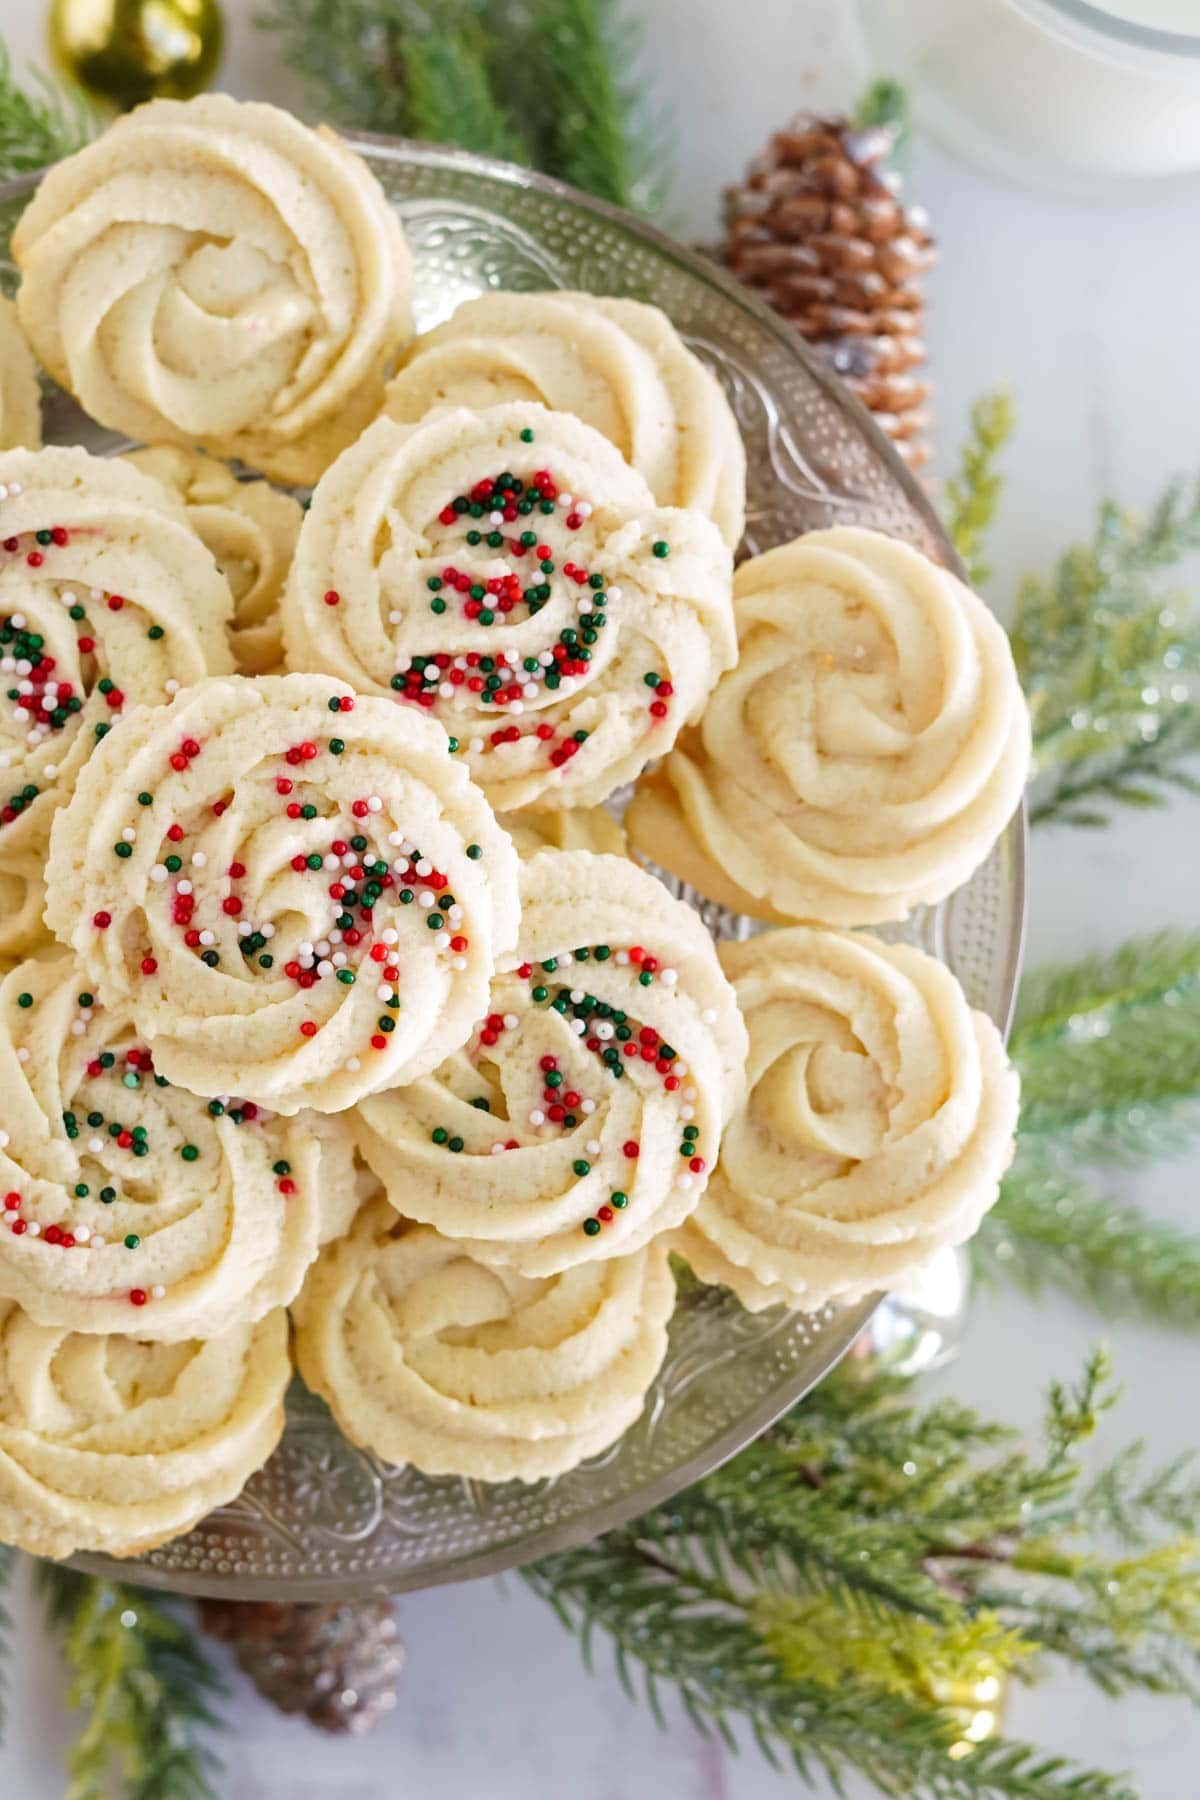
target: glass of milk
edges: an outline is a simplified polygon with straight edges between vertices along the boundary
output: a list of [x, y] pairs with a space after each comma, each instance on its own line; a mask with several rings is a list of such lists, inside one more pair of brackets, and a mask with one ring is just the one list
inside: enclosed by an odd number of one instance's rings
[[1200, 171], [1200, 0], [859, 0], [870, 53], [880, 73], [898, 74], [909, 86], [917, 119], [929, 131], [972, 160], [1011, 179], [1099, 198], [1129, 199], [1131, 186]]

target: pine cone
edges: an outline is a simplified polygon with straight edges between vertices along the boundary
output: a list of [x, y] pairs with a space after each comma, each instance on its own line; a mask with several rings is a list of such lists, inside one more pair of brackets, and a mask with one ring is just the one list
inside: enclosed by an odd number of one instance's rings
[[895, 130], [885, 124], [856, 129], [848, 120], [799, 115], [752, 163], [743, 184], [726, 189], [724, 259], [729, 269], [789, 321], [874, 414], [912, 468], [923, 467], [930, 453], [928, 441], [930, 384], [921, 371], [925, 361], [923, 277], [934, 261], [934, 244], [923, 209], [902, 206], [896, 178], [882, 167], [894, 146]]
[[208, 1633], [231, 1646], [239, 1664], [262, 1695], [285, 1713], [302, 1713], [323, 1730], [361, 1735], [373, 1729], [395, 1705], [406, 1651], [398, 1635], [391, 1599], [383, 1597], [345, 1604], [279, 1604], [204, 1600], [199, 1603], [200, 1622]]

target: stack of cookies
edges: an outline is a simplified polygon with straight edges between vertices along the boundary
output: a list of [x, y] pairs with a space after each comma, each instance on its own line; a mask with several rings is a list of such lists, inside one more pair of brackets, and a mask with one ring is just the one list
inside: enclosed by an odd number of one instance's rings
[[[1007, 639], [978, 599], [911, 548], [864, 530], [821, 531], [732, 568], [745, 512], [745, 453], [721, 389], [655, 308], [586, 294], [485, 295], [412, 342], [409, 256], [396, 215], [366, 166], [331, 134], [222, 96], [144, 106], [46, 176], [13, 238], [21, 288], [0, 310], [0, 968], [0, 1539], [46, 1555], [142, 1552], [233, 1497], [277, 1444], [293, 1360], [355, 1444], [432, 1474], [540, 1480], [607, 1449], [638, 1416], [666, 1352], [674, 1252], [752, 1307], [824, 1308], [886, 1288], [977, 1227], [1010, 1157], [1018, 1094], [997, 1033], [938, 962], [860, 931], [947, 896], [984, 860], [1020, 800], [1030, 750]], [[107, 459], [40, 443], [35, 358], [97, 420], [141, 447]], [[718, 951], [696, 913], [634, 855], [774, 929]], [[636, 783], [624, 827], [605, 803]]]

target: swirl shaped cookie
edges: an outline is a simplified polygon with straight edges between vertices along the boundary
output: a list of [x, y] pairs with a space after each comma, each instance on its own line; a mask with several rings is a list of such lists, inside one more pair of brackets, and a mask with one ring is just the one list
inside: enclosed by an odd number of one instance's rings
[[454, 1474], [488, 1480], [534, 1480], [562, 1473], [607, 1448], [635, 1421], [664, 1358], [676, 1290], [663, 1245], [540, 1280], [477, 1261], [466, 1248], [426, 1228], [406, 1225], [383, 1203], [361, 1212], [348, 1236], [322, 1254], [294, 1308], [297, 1364], [308, 1387], [326, 1399], [346, 1437], [393, 1464], [410, 1463], [430, 1475]]
[[129, 1337], [75, 1333], [35, 1323], [16, 1306], [0, 1299], [0, 1540], [36, 1555], [62, 1559], [84, 1550], [118, 1556], [136, 1555], [182, 1534], [214, 1507], [230, 1502], [271, 1454], [282, 1432], [290, 1363], [287, 1315], [281, 1310], [201, 1342], [147, 1343]]
[[572, 414], [604, 434], [645, 478], [659, 505], [695, 508], [714, 519], [731, 550], [741, 538], [745, 511], [745, 455], [736, 421], [718, 382], [686, 347], [662, 310], [631, 300], [571, 292], [513, 294], [496, 292], [462, 303], [448, 321], [415, 339], [387, 390], [385, 412], [401, 423], [412, 423], [437, 406], [460, 405], [477, 409], [515, 400], [533, 400], [556, 412]]
[[126, 1332], [157, 1341], [209, 1336], [258, 1319], [293, 1298], [322, 1241], [347, 1226], [357, 1198], [350, 1140], [341, 1122], [312, 1115], [281, 1121], [232, 1096], [208, 1102], [162, 1080], [127, 1014], [106, 1010], [82, 984], [74, 959], [61, 953], [21, 963], [0, 982], [0, 1089], [4, 1096], [0, 1154], [0, 1296], [16, 1301], [38, 1323], [89, 1332]]
[[721, 681], [697, 730], [639, 789], [625, 821], [633, 846], [721, 903], [766, 919], [852, 925], [903, 919], [916, 905], [945, 898], [982, 863], [1020, 802], [1031, 757], [1029, 723], [1005, 633], [982, 602], [957, 579], [910, 547], [873, 532], [844, 528], [810, 534], [741, 565], [734, 581], [740, 652], [737, 667]]
[[510, 835], [519, 855], [530, 856], [543, 849], [584, 850], [599, 854], [626, 855], [625, 832], [620, 822], [606, 807], [596, 806], [549, 813], [526, 812], [499, 816], [499, 822]]
[[632, 862], [608, 856], [546, 850], [521, 865], [522, 923], [518, 949], [503, 960], [483, 1020], [466, 1046], [429, 1077], [364, 1100], [354, 1117], [360, 1152], [397, 1210], [456, 1238], [471, 1255], [536, 1276], [637, 1250], [692, 1211], [715, 1161], [723, 1125], [743, 1091], [746, 1038], [737, 1006], [700, 917]]
[[726, 1130], [720, 1161], [696, 1210], [673, 1240], [701, 1280], [728, 1285], [752, 1311], [778, 1303], [807, 1310], [853, 1300], [899, 1284], [942, 1246], [965, 1241], [997, 1198], [1000, 1179], [1012, 1158], [1019, 1084], [992, 1021], [972, 1009], [947, 968], [911, 946], [881, 942], [867, 935], [797, 927], [721, 946], [721, 962], [734, 982], [750, 1038], [747, 1099]]
[[231, 588], [234, 610], [230, 638], [239, 671], [256, 675], [278, 670], [282, 661], [282, 628], [278, 604], [299, 531], [303, 511], [296, 500], [262, 480], [239, 481], [224, 464], [209, 456], [168, 445], [127, 453], [125, 459], [176, 492], [186, 506], [189, 522], [213, 555]]
[[96, 141], [48, 170], [13, 234], [13, 255], [23, 275], [17, 303], [22, 324], [44, 366], [99, 422], [146, 442], [204, 446], [286, 481], [310, 482], [378, 411], [388, 365], [411, 333], [410, 256], [396, 215], [368, 167], [329, 130], [313, 131], [277, 108], [212, 94], [186, 101], [157, 100], [118, 119]]
[[230, 590], [209, 552], [190, 529], [182, 508], [155, 480], [119, 462], [92, 457], [80, 448], [0, 453], [0, 720], [0, 881], [16, 900], [0, 924], [0, 941], [10, 956], [34, 947], [42, 933], [42, 868], [53, 812], [65, 802], [95, 745], [133, 702], [164, 700], [179, 686], [233, 667], [225, 633], [232, 609]]
[[288, 1115], [305, 1106], [336, 1112], [370, 1091], [424, 1074], [463, 1042], [485, 1007], [496, 956], [513, 945], [517, 929], [516, 853], [436, 723], [318, 676], [213, 679], [181, 692], [170, 706], [137, 708], [97, 747], [52, 835], [47, 920], [56, 934], [74, 948], [93, 988], [108, 1005], [128, 1007], [162, 1074], [206, 1097], [234, 1093]]
[[385, 695], [434, 714], [459, 742], [461, 754], [498, 811], [597, 804], [671, 745], [685, 720], [698, 716], [719, 674], [735, 660], [728, 550], [712, 522], [695, 511], [656, 508], [646, 483], [598, 432], [572, 418], [518, 401], [482, 412], [445, 408], [408, 427], [380, 418], [320, 481], [304, 523], [284, 598], [287, 665], [333, 673], [365, 693]]
[[10, 300], [0, 295], [0, 451], [19, 446], [36, 449], [41, 443], [41, 404], [36, 364], [20, 326], [15, 307]]

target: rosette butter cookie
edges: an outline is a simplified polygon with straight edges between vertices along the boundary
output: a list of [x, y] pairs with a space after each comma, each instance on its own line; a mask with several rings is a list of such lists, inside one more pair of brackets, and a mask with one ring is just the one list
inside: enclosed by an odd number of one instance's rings
[[233, 599], [210, 554], [189, 527], [183, 509], [155, 480], [119, 462], [91, 457], [80, 448], [49, 448], [39, 451], [13, 450], [0, 455], [0, 887], [14, 898], [0, 922], [0, 942], [10, 956], [33, 946], [39, 934], [42, 905], [41, 876], [52, 813], [68, 798], [80, 770], [100, 740], [135, 701], [162, 701], [181, 685], [233, 667], [225, 634]]
[[900, 1283], [942, 1246], [964, 1242], [996, 1199], [1000, 1180], [1012, 1157], [1019, 1084], [992, 1021], [972, 1010], [948, 969], [912, 947], [826, 930], [795, 928], [721, 947], [722, 962], [733, 980], [749, 1031], [748, 1096], [726, 1130], [720, 1162], [697, 1209], [673, 1241], [702, 1280], [727, 1284], [753, 1311], [779, 1302], [805, 1310], [853, 1300]]
[[279, 600], [303, 516], [299, 502], [262, 480], [239, 481], [224, 464], [211, 457], [168, 445], [129, 453], [125, 459], [178, 493], [186, 506], [189, 522], [214, 556], [231, 588], [234, 607], [231, 641], [239, 670], [252, 675], [278, 669], [282, 660], [282, 629], [279, 614]]
[[169, 707], [135, 709], [94, 754], [52, 835], [47, 922], [78, 953], [91, 985], [111, 1005], [127, 1005], [162, 1074], [206, 1097], [234, 1093], [288, 1115], [307, 1105], [336, 1112], [373, 1090], [426, 1073], [462, 1042], [485, 1007], [496, 956], [514, 943], [517, 926], [516, 853], [437, 724], [323, 678], [295, 676], [211, 680], [181, 693]]
[[0, 1296], [14, 1300], [37, 1322], [90, 1332], [122, 1331], [165, 1341], [212, 1335], [252, 1321], [292, 1299], [322, 1240], [346, 1226], [356, 1200], [353, 1160], [344, 1126], [311, 1114], [284, 1122], [231, 1095], [207, 1102], [165, 1081], [125, 1012], [111, 1013], [85, 988], [73, 959], [62, 953], [22, 963], [0, 982], [0, 1090], [4, 1097], [0, 1153]]
[[597, 804], [671, 746], [684, 721], [698, 716], [719, 674], [735, 660], [729, 553], [712, 522], [695, 511], [656, 508], [647, 485], [604, 437], [579, 421], [527, 402], [476, 412], [446, 408], [409, 427], [379, 419], [321, 480], [305, 520], [285, 595], [285, 645], [289, 667], [328, 671], [369, 692], [433, 713], [457, 741], [460, 754], [499, 811]]
[[723, 1123], [742, 1092], [746, 1039], [737, 1006], [700, 917], [634, 864], [614, 857], [546, 850], [523, 863], [521, 943], [494, 981], [486, 1015], [468, 1043], [433, 1075], [364, 1101], [355, 1116], [360, 1149], [396, 1209], [459, 1240], [470, 1254], [538, 1276], [638, 1249], [693, 1210], [716, 1158]]
[[639, 790], [626, 820], [633, 846], [725, 905], [765, 918], [851, 925], [902, 919], [918, 904], [938, 901], [960, 886], [983, 861], [1019, 803], [1030, 764], [1029, 722], [1005, 633], [982, 602], [957, 579], [910, 547], [871, 531], [838, 529], [811, 534], [742, 564], [734, 581], [740, 661], [719, 685], [699, 727]]
[[35, 448], [41, 444], [41, 406], [36, 364], [23, 334], [12, 302], [0, 296], [0, 450], [18, 446]]
[[663, 1245], [538, 1281], [476, 1261], [466, 1248], [428, 1229], [404, 1224], [382, 1203], [361, 1213], [348, 1237], [321, 1256], [296, 1306], [297, 1362], [308, 1386], [327, 1400], [345, 1436], [393, 1464], [411, 1463], [429, 1475], [454, 1474], [486, 1480], [534, 1480], [562, 1473], [605, 1449], [636, 1420], [664, 1357], [676, 1292]]
[[96, 141], [48, 170], [13, 234], [13, 254], [23, 275], [17, 303], [22, 323], [45, 368], [101, 423], [150, 443], [198, 444], [285, 480], [311, 481], [379, 409], [387, 366], [410, 333], [410, 256], [396, 215], [368, 167], [327, 129], [313, 131], [274, 107], [209, 94], [189, 101], [156, 100], [115, 121]]
[[271, 1454], [282, 1432], [290, 1362], [286, 1313], [278, 1309], [255, 1326], [242, 1326], [200, 1342], [161, 1345], [121, 1336], [83, 1335], [37, 1324], [14, 1305], [0, 1300], [0, 1540], [36, 1555], [62, 1560], [81, 1550], [125, 1557], [143, 1552], [185, 1532], [213, 1508], [230, 1502]]
[[482, 408], [513, 400], [534, 400], [557, 412], [572, 414], [603, 433], [644, 477], [659, 504], [695, 508], [711, 517], [732, 549], [742, 534], [745, 505], [745, 455], [736, 421], [718, 382], [686, 347], [662, 310], [631, 300], [571, 292], [510, 294], [496, 292], [463, 303], [446, 322], [415, 340], [387, 391], [386, 412], [401, 423], [415, 422], [437, 405]]

